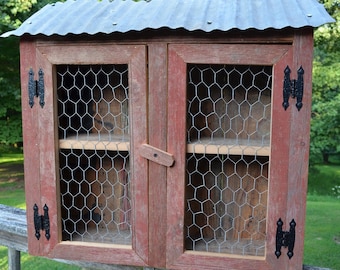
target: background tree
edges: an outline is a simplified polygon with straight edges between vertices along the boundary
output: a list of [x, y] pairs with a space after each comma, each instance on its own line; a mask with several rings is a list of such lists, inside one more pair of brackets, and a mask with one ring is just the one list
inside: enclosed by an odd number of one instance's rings
[[[8, 39], [0, 38], [0, 122], [0, 143], [7, 144], [16, 144], [22, 142], [21, 109], [20, 81], [19, 70], [19, 37], [9, 37]], [[16, 28], [27, 18], [46, 4], [56, 2], [52, 0], [0, 0], [0, 34]]]
[[322, 0], [323, 4], [337, 23], [327, 24], [316, 29], [315, 34], [315, 44], [313, 70], [313, 100], [312, 111], [311, 134], [311, 164], [316, 163], [323, 159], [324, 162], [328, 162], [329, 155], [333, 153], [340, 153], [340, 0]]
[[[311, 159], [312, 163], [321, 160], [322, 156], [326, 162], [329, 154], [335, 152], [340, 152], [340, 58], [340, 0], [318, 0], [322, 3], [337, 22], [319, 27], [315, 32], [315, 52], [313, 74], [313, 96], [311, 136]], [[21, 112], [20, 89], [19, 64], [19, 38], [15, 37], [11, 37], [0, 40], [0, 143], [12, 144], [17, 143], [22, 141], [21, 128]], [[46, 4], [55, 2], [57, 0], [0, 0], [0, 33], [16, 28], [27, 18]]]

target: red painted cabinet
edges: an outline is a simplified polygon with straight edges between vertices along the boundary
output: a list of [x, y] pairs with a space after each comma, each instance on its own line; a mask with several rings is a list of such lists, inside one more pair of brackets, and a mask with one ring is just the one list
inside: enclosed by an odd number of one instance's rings
[[[283, 38], [254, 37], [250, 42], [236, 36], [223, 40], [182, 38], [157, 41], [151, 40], [104, 42], [79, 42], [32, 40], [23, 38], [21, 42], [21, 61], [26, 188], [29, 241], [29, 252], [35, 255], [116, 264], [147, 266], [174, 269], [298, 269], [302, 267], [305, 204], [308, 164], [308, 140], [311, 94], [311, 74], [312, 36], [310, 30], [292, 31]], [[301, 65], [303, 69], [303, 108], [296, 109], [297, 98], [286, 100], [283, 88], [297, 79], [296, 72]], [[276, 246], [291, 228], [295, 230], [294, 250], [287, 257], [288, 248]], [[287, 66], [292, 70], [289, 80], [284, 72]], [[32, 87], [36, 89], [30, 95], [26, 90]], [[282, 103], [289, 101], [289, 106], [284, 108]], [[45, 94], [40, 95], [41, 84]]]

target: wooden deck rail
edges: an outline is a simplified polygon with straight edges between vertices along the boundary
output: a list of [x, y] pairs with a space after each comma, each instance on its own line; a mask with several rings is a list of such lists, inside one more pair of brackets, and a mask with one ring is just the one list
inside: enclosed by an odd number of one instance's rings
[[[20, 270], [20, 252], [28, 252], [27, 234], [26, 211], [21, 209], [16, 208], [0, 204], [0, 246], [4, 246], [8, 247], [8, 270]], [[132, 270], [143, 269], [140, 267], [136, 267], [116, 265], [109, 265], [96, 263], [75, 261], [70, 261], [55, 259], [55, 260], [63, 263], [70, 264], [82, 267], [84, 269], [90, 268], [91, 269], [116, 270]], [[331, 269], [304, 265], [302, 270], [329, 270]], [[144, 267], [143, 270], [157, 270], [153, 268], [148, 268]]]
[[[27, 232], [26, 211], [21, 209], [16, 208], [0, 204], [0, 246], [4, 246], [8, 247], [8, 270], [20, 270], [20, 252], [28, 252]], [[138, 270], [142, 269], [147, 270], [156, 270], [153, 268], [145, 268], [128, 266], [114, 265], [107, 265], [103, 264], [79, 261], [70, 261], [58, 259], [54, 260], [64, 263], [78, 266], [84, 269], [92, 269], [115, 270]]]

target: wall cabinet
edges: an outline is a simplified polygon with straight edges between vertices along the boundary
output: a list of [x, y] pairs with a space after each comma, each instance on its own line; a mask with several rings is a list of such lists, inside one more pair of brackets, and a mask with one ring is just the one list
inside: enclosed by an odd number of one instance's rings
[[[302, 265], [305, 204], [308, 162], [308, 140], [311, 94], [312, 35], [309, 29], [291, 31], [283, 38], [270, 38], [255, 36], [246, 41], [234, 35], [227, 39], [191, 38], [174, 39], [103, 42], [77, 41], [72, 44], [63, 40], [21, 39], [21, 62], [26, 186], [29, 241], [29, 252], [35, 255], [116, 264], [135, 265], [174, 269], [299, 269]], [[292, 71], [292, 80], [301, 65], [304, 70], [303, 106], [299, 111], [295, 106], [295, 100], [290, 97], [288, 109], [283, 107], [284, 70], [288, 65]], [[283, 246], [278, 257], [277, 239], [278, 223], [287, 232], [292, 219], [295, 223], [295, 244], [293, 256], [287, 257], [287, 248]], [[44, 103], [40, 107], [38, 98], [26, 94], [32, 77], [39, 85], [39, 70], [43, 71]], [[34, 216], [43, 223], [47, 221], [43, 214], [48, 214], [49, 227], [37, 227]]]

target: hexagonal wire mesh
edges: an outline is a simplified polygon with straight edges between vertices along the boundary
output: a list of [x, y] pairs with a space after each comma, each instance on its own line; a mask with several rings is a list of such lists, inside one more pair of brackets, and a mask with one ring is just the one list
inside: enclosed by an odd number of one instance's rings
[[57, 69], [57, 93], [58, 113], [60, 180], [61, 212], [63, 240], [96, 242], [122, 244], [131, 244], [131, 206], [129, 156], [128, 69], [128, 65], [59, 65]]
[[186, 195], [186, 210], [185, 214], [186, 236], [186, 249], [188, 250], [247, 255], [263, 256], [265, 251], [268, 181], [270, 127], [271, 117], [271, 98], [272, 68], [267, 66], [245, 66], [190, 64], [188, 68], [187, 103], [187, 134]]

